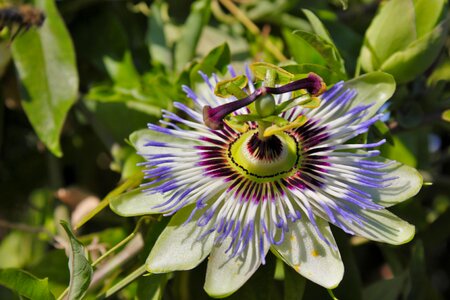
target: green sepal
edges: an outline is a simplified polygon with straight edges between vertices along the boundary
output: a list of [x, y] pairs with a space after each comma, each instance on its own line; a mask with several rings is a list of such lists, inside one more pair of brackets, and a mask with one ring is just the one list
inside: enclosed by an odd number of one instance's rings
[[250, 68], [255, 77], [256, 81], [261, 81], [265, 80], [268, 72], [269, 71], [273, 77], [273, 84], [279, 84], [281, 85], [286, 84], [292, 81], [294, 77], [293, 74], [275, 65], [263, 62], [257, 62], [250, 65]]
[[243, 90], [247, 85], [248, 84], [248, 80], [246, 76], [244, 75], [240, 75], [233, 78], [226, 80], [220, 81], [216, 86], [214, 92], [216, 96], [224, 98], [227, 98], [231, 96], [234, 96], [239, 99], [247, 97], [247, 95]]

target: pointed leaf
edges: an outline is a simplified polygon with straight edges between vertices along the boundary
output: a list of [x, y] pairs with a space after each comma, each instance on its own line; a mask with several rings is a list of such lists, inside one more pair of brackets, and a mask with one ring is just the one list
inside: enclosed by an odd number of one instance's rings
[[294, 33], [297, 37], [302, 39], [314, 48], [322, 57], [325, 61], [328, 67], [334, 71], [343, 74], [344, 77], [346, 73], [343, 59], [340, 54], [335, 45], [329, 42], [320, 36], [316, 34], [303, 31], [294, 31]]
[[362, 66], [367, 71], [377, 70], [388, 57], [397, 51], [405, 49], [408, 45], [416, 39], [415, 12], [412, 0], [399, 0], [387, 2], [383, 5], [366, 32], [365, 38], [365, 42], [363, 47], [369, 54], [362, 59]]
[[332, 44], [333, 44], [333, 42], [330, 35], [328, 31], [317, 16], [311, 11], [307, 9], [302, 9], [303, 12], [307, 18], [313, 29], [314, 33], [318, 35], [326, 41]]
[[67, 113], [76, 100], [78, 91], [78, 75], [76, 67], [74, 49], [70, 36], [59, 13], [53, 1], [47, 0], [35, 0], [34, 4], [45, 12], [46, 20], [41, 28], [31, 30], [17, 38], [12, 45], [12, 50], [14, 61], [20, 81], [21, 89], [22, 105], [34, 129], [39, 137], [55, 156], [62, 156], [59, 142], [59, 138]]
[[48, 300], [55, 299], [52, 293], [50, 292], [47, 278], [43, 279], [39, 279], [27, 272], [23, 270], [17, 269], [0, 269], [0, 284], [14, 291], [18, 294], [24, 297], [31, 299], [37, 299]]
[[61, 220], [61, 224], [69, 237], [71, 248], [69, 259], [70, 282], [69, 286], [68, 297], [69, 300], [77, 300], [83, 298], [90, 284], [92, 276], [93, 270], [90, 263], [85, 257], [83, 244], [82, 244], [77, 240], [67, 222]]
[[408, 46], [392, 55], [380, 65], [380, 70], [390, 73], [395, 77], [398, 83], [404, 83], [412, 80], [425, 71], [435, 60], [442, 48], [447, 37], [447, 28], [448, 20], [445, 20], [428, 33], [421, 38], [415, 41]]

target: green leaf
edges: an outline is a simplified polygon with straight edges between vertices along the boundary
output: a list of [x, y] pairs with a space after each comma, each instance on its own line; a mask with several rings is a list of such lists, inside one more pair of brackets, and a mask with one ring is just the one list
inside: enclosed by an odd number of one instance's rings
[[333, 70], [328, 67], [316, 64], [304, 63], [305, 64], [291, 65], [283, 66], [283, 70], [284, 69], [291, 73], [296, 74], [307, 74], [311, 72], [315, 73], [320, 76], [327, 85], [330, 85], [336, 83], [341, 80], [343, 80], [347, 77], [343, 74]]
[[54, 155], [60, 157], [62, 154], [59, 142], [59, 138], [67, 113], [76, 100], [78, 92], [78, 78], [72, 41], [63, 21], [59, 14], [53, 1], [45, 0], [35, 0], [34, 4], [45, 12], [46, 19], [42, 27], [38, 29], [33, 29], [17, 38], [12, 45], [12, 50], [14, 61], [20, 81], [21, 89], [22, 105], [34, 129], [39, 137]]
[[91, 281], [93, 270], [90, 263], [86, 258], [84, 252], [84, 248], [82, 244], [77, 240], [67, 222], [61, 220], [61, 224], [68, 236], [70, 241], [71, 249], [69, 259], [70, 283], [69, 282], [68, 300], [75, 300], [82, 299], [86, 292], [88, 288]]
[[173, 59], [171, 51], [167, 44], [166, 40], [164, 27], [164, 23], [162, 15], [165, 12], [163, 11], [168, 9], [168, 4], [162, 1], [155, 1], [150, 8], [151, 13], [148, 18], [148, 26], [149, 28], [147, 36], [147, 43], [150, 53], [152, 61], [159, 62], [171, 70], [173, 63]]
[[223, 80], [217, 83], [214, 90], [214, 94], [219, 97], [225, 98], [229, 97], [234, 96], [238, 99], [247, 97], [247, 94], [242, 90], [248, 85], [248, 78], [244, 75], [240, 75], [233, 78], [227, 80]]
[[405, 273], [401, 275], [388, 280], [380, 280], [364, 289], [363, 295], [363, 299], [368, 300], [377, 300], [381, 299], [386, 300], [397, 300], [401, 294], [407, 279], [407, 274]]
[[414, 6], [412, 0], [398, 0], [386, 2], [382, 7], [374, 19], [366, 32], [364, 45], [362, 49], [363, 53], [361, 58], [362, 67], [367, 71], [378, 70], [382, 63], [394, 53], [404, 49], [417, 38], [416, 30]]
[[31, 274], [23, 270], [17, 269], [0, 269], [0, 284], [16, 292], [20, 295], [27, 298], [34, 300], [46, 300], [55, 299], [52, 293], [50, 292], [48, 284], [48, 278], [42, 279], [37, 278]]
[[268, 72], [273, 72], [273, 77], [274, 84], [286, 84], [290, 82], [294, 79], [294, 75], [290, 73], [282, 68], [272, 64], [263, 62], [251, 63], [250, 68], [256, 80], [261, 80], [261, 81], [265, 80]]
[[159, 300], [163, 298], [164, 292], [165, 287], [169, 278], [168, 274], [153, 274], [150, 276], [142, 276], [138, 281], [137, 296], [137, 300]]
[[319, 53], [326, 63], [327, 66], [334, 71], [343, 74], [344, 77], [346, 73], [345, 69], [344, 62], [338, 50], [333, 43], [329, 42], [320, 36], [316, 34], [303, 31], [294, 31], [295, 36], [305, 41], [315, 49]]
[[416, 24], [417, 34], [419, 38], [425, 35], [432, 30], [439, 22], [440, 18], [445, 15], [446, 9], [446, 0], [414, 0], [414, 4], [416, 15]]
[[199, 74], [199, 71], [201, 71], [209, 76], [215, 72], [225, 73], [227, 67], [230, 62], [230, 50], [229, 45], [225, 43], [213, 49], [203, 58], [201, 62], [195, 65], [190, 72], [190, 77], [191, 85], [196, 82], [200, 82], [204, 80], [202, 78]]
[[311, 64], [325, 66], [326, 62], [318, 52], [308, 43], [302, 39], [300, 39], [289, 29], [283, 28], [282, 33], [287, 45], [290, 54], [295, 62], [303, 64], [308, 63], [306, 64]]
[[422, 74], [434, 62], [441, 50], [447, 37], [447, 28], [448, 20], [445, 20], [428, 33], [421, 38], [413, 42], [407, 47], [399, 51], [392, 55], [380, 65], [380, 70], [393, 74], [398, 83], [404, 83], [412, 80], [420, 74]]
[[175, 58], [176, 68], [178, 71], [184, 68], [187, 63], [195, 56], [195, 51], [203, 28], [208, 22], [210, 15], [210, 4], [211, 0], [196, 0], [192, 5], [190, 14], [183, 28], [180, 40], [177, 43], [175, 49]]
[[311, 25], [314, 32], [316, 34], [326, 41], [331, 44], [334, 44], [328, 31], [317, 16], [311, 11], [306, 9], [302, 10]]
[[305, 291], [306, 282], [306, 278], [300, 275], [292, 268], [285, 264], [284, 265], [284, 300], [303, 300], [303, 295]]

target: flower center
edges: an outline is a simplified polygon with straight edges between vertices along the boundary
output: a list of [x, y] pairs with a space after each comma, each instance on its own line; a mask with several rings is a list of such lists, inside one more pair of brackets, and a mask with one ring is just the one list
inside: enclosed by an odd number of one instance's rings
[[292, 175], [298, 167], [300, 155], [300, 148], [295, 138], [288, 133], [282, 132], [263, 140], [259, 139], [257, 130], [250, 130], [239, 136], [234, 142], [229, 145], [228, 154], [228, 159], [231, 164], [235, 166], [237, 171], [246, 177], [258, 182], [267, 182], [275, 179], [282, 178]]

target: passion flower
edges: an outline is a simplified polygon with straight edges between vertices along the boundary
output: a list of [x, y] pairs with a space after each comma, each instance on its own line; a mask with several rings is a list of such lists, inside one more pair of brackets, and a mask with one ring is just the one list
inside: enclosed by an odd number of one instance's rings
[[[111, 209], [124, 216], [154, 213], [174, 215], [151, 251], [146, 264], [149, 272], [160, 273], [194, 268], [209, 256], [204, 289], [212, 296], [222, 297], [232, 293], [242, 286], [265, 260], [265, 256], [270, 249], [303, 276], [327, 288], [335, 288], [343, 278], [344, 266], [328, 223], [330, 223], [353, 235], [391, 244], [401, 244], [411, 240], [414, 234], [414, 227], [384, 208], [414, 196], [419, 190], [422, 182], [417, 170], [379, 157], [379, 151], [373, 149], [385, 141], [354, 143], [354, 138], [367, 131], [382, 116], [375, 113], [393, 92], [371, 83], [373, 78], [385, 79], [393, 86], [392, 77], [381, 73], [370, 74], [348, 83], [338, 83], [319, 97], [316, 108], [298, 105], [297, 97], [317, 97], [323, 85], [316, 75], [282, 85], [268, 86], [264, 82], [256, 89], [250, 70], [246, 70], [247, 83], [241, 90], [248, 96], [239, 100], [232, 96], [226, 98], [218, 97], [214, 92], [219, 79], [204, 77], [206, 86], [196, 92], [186, 86], [182, 88], [195, 104], [195, 109], [175, 101], [174, 105], [184, 116], [164, 110], [162, 125], [149, 124], [150, 131], [138, 132], [131, 138], [139, 152], [146, 160], [145, 177], [149, 180], [138, 193], [132, 192], [112, 201]], [[357, 93], [364, 96], [375, 95], [374, 99], [362, 99]], [[264, 97], [268, 95], [273, 98], [274, 104]], [[231, 76], [237, 75], [230, 67]], [[254, 105], [260, 99], [266, 102]]]

